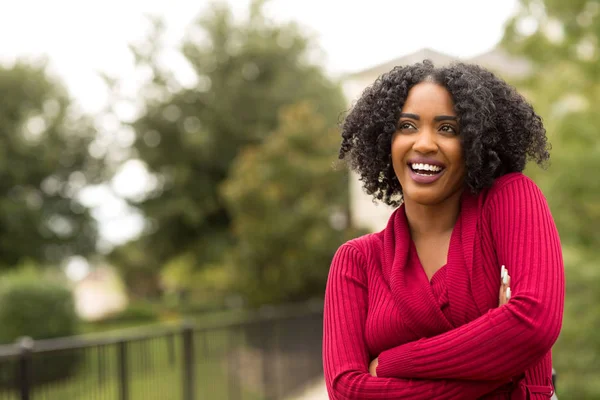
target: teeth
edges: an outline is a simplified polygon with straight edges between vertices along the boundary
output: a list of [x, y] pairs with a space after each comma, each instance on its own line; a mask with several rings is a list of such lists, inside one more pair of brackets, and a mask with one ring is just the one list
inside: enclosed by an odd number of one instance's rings
[[423, 170], [427, 171], [438, 172], [442, 170], [442, 168], [438, 166], [428, 164], [420, 163], [413, 163], [411, 166], [413, 170]]

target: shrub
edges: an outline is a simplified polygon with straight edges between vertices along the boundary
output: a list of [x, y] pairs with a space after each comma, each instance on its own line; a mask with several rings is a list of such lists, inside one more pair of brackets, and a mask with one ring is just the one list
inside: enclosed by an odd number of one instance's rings
[[[0, 343], [14, 343], [18, 338], [28, 336], [35, 340], [72, 336], [77, 332], [78, 321], [75, 310], [74, 301], [71, 291], [64, 285], [58, 282], [44, 280], [39, 274], [21, 273], [2, 278], [0, 285]], [[46, 366], [51, 365], [51, 368], [35, 368], [34, 375], [35, 383], [54, 381], [72, 375], [79, 359], [79, 352], [64, 353], [60, 355], [34, 355], [34, 365], [43, 360]], [[14, 373], [2, 373], [1, 385], [11, 385], [16, 381]]]
[[14, 342], [18, 337], [27, 336], [37, 340], [75, 335], [77, 328], [77, 320], [72, 293], [64, 286], [55, 282], [45, 282], [41, 279], [18, 278], [16, 279], [9, 279], [0, 286], [0, 343]]

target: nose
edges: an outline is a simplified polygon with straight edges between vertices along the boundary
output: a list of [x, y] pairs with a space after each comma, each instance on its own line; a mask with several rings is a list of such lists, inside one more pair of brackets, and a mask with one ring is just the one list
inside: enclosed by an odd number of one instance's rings
[[415, 141], [413, 145], [413, 149], [417, 152], [422, 154], [426, 154], [438, 151], [438, 146], [436, 140], [435, 132], [430, 129], [421, 129], [415, 137]]

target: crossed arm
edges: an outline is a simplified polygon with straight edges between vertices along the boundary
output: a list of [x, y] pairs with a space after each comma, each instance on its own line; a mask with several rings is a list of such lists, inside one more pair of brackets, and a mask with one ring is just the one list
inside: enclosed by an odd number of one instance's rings
[[324, 335], [323, 351], [326, 383], [330, 398], [339, 400], [360, 399], [432, 399], [455, 399], [476, 398], [488, 393], [501, 386], [509, 380], [485, 381], [470, 381], [454, 379], [433, 379], [383, 378], [370, 376], [368, 369], [370, 359], [364, 339], [364, 331], [367, 315], [367, 296], [366, 279], [361, 266], [363, 261], [359, 252], [353, 246], [345, 245], [340, 248], [334, 258], [330, 272], [325, 302]]
[[426, 338], [384, 351], [378, 358], [377, 375], [387, 377], [432, 379], [501, 380], [520, 374], [547, 354], [558, 337], [562, 322], [564, 298], [564, 269], [558, 233], [543, 195], [534, 183], [527, 179], [520, 179], [503, 188], [490, 199], [488, 220], [491, 224], [496, 252], [500, 263], [506, 265], [512, 277], [512, 297], [506, 305], [489, 311], [484, 315], [465, 325], [432, 338]]

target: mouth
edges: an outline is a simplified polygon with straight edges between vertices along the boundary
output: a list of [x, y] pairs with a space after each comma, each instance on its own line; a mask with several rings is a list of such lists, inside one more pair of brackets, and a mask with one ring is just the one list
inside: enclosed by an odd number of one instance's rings
[[445, 166], [443, 164], [436, 162], [434, 163], [430, 161], [428, 162], [408, 162], [409, 174], [411, 178], [416, 184], [423, 185], [433, 184], [436, 181], [444, 174], [445, 170]]
[[412, 172], [417, 175], [429, 177], [434, 176], [441, 174], [444, 169], [445, 169], [442, 165], [425, 163], [410, 163], [409, 161], [408, 165]]

